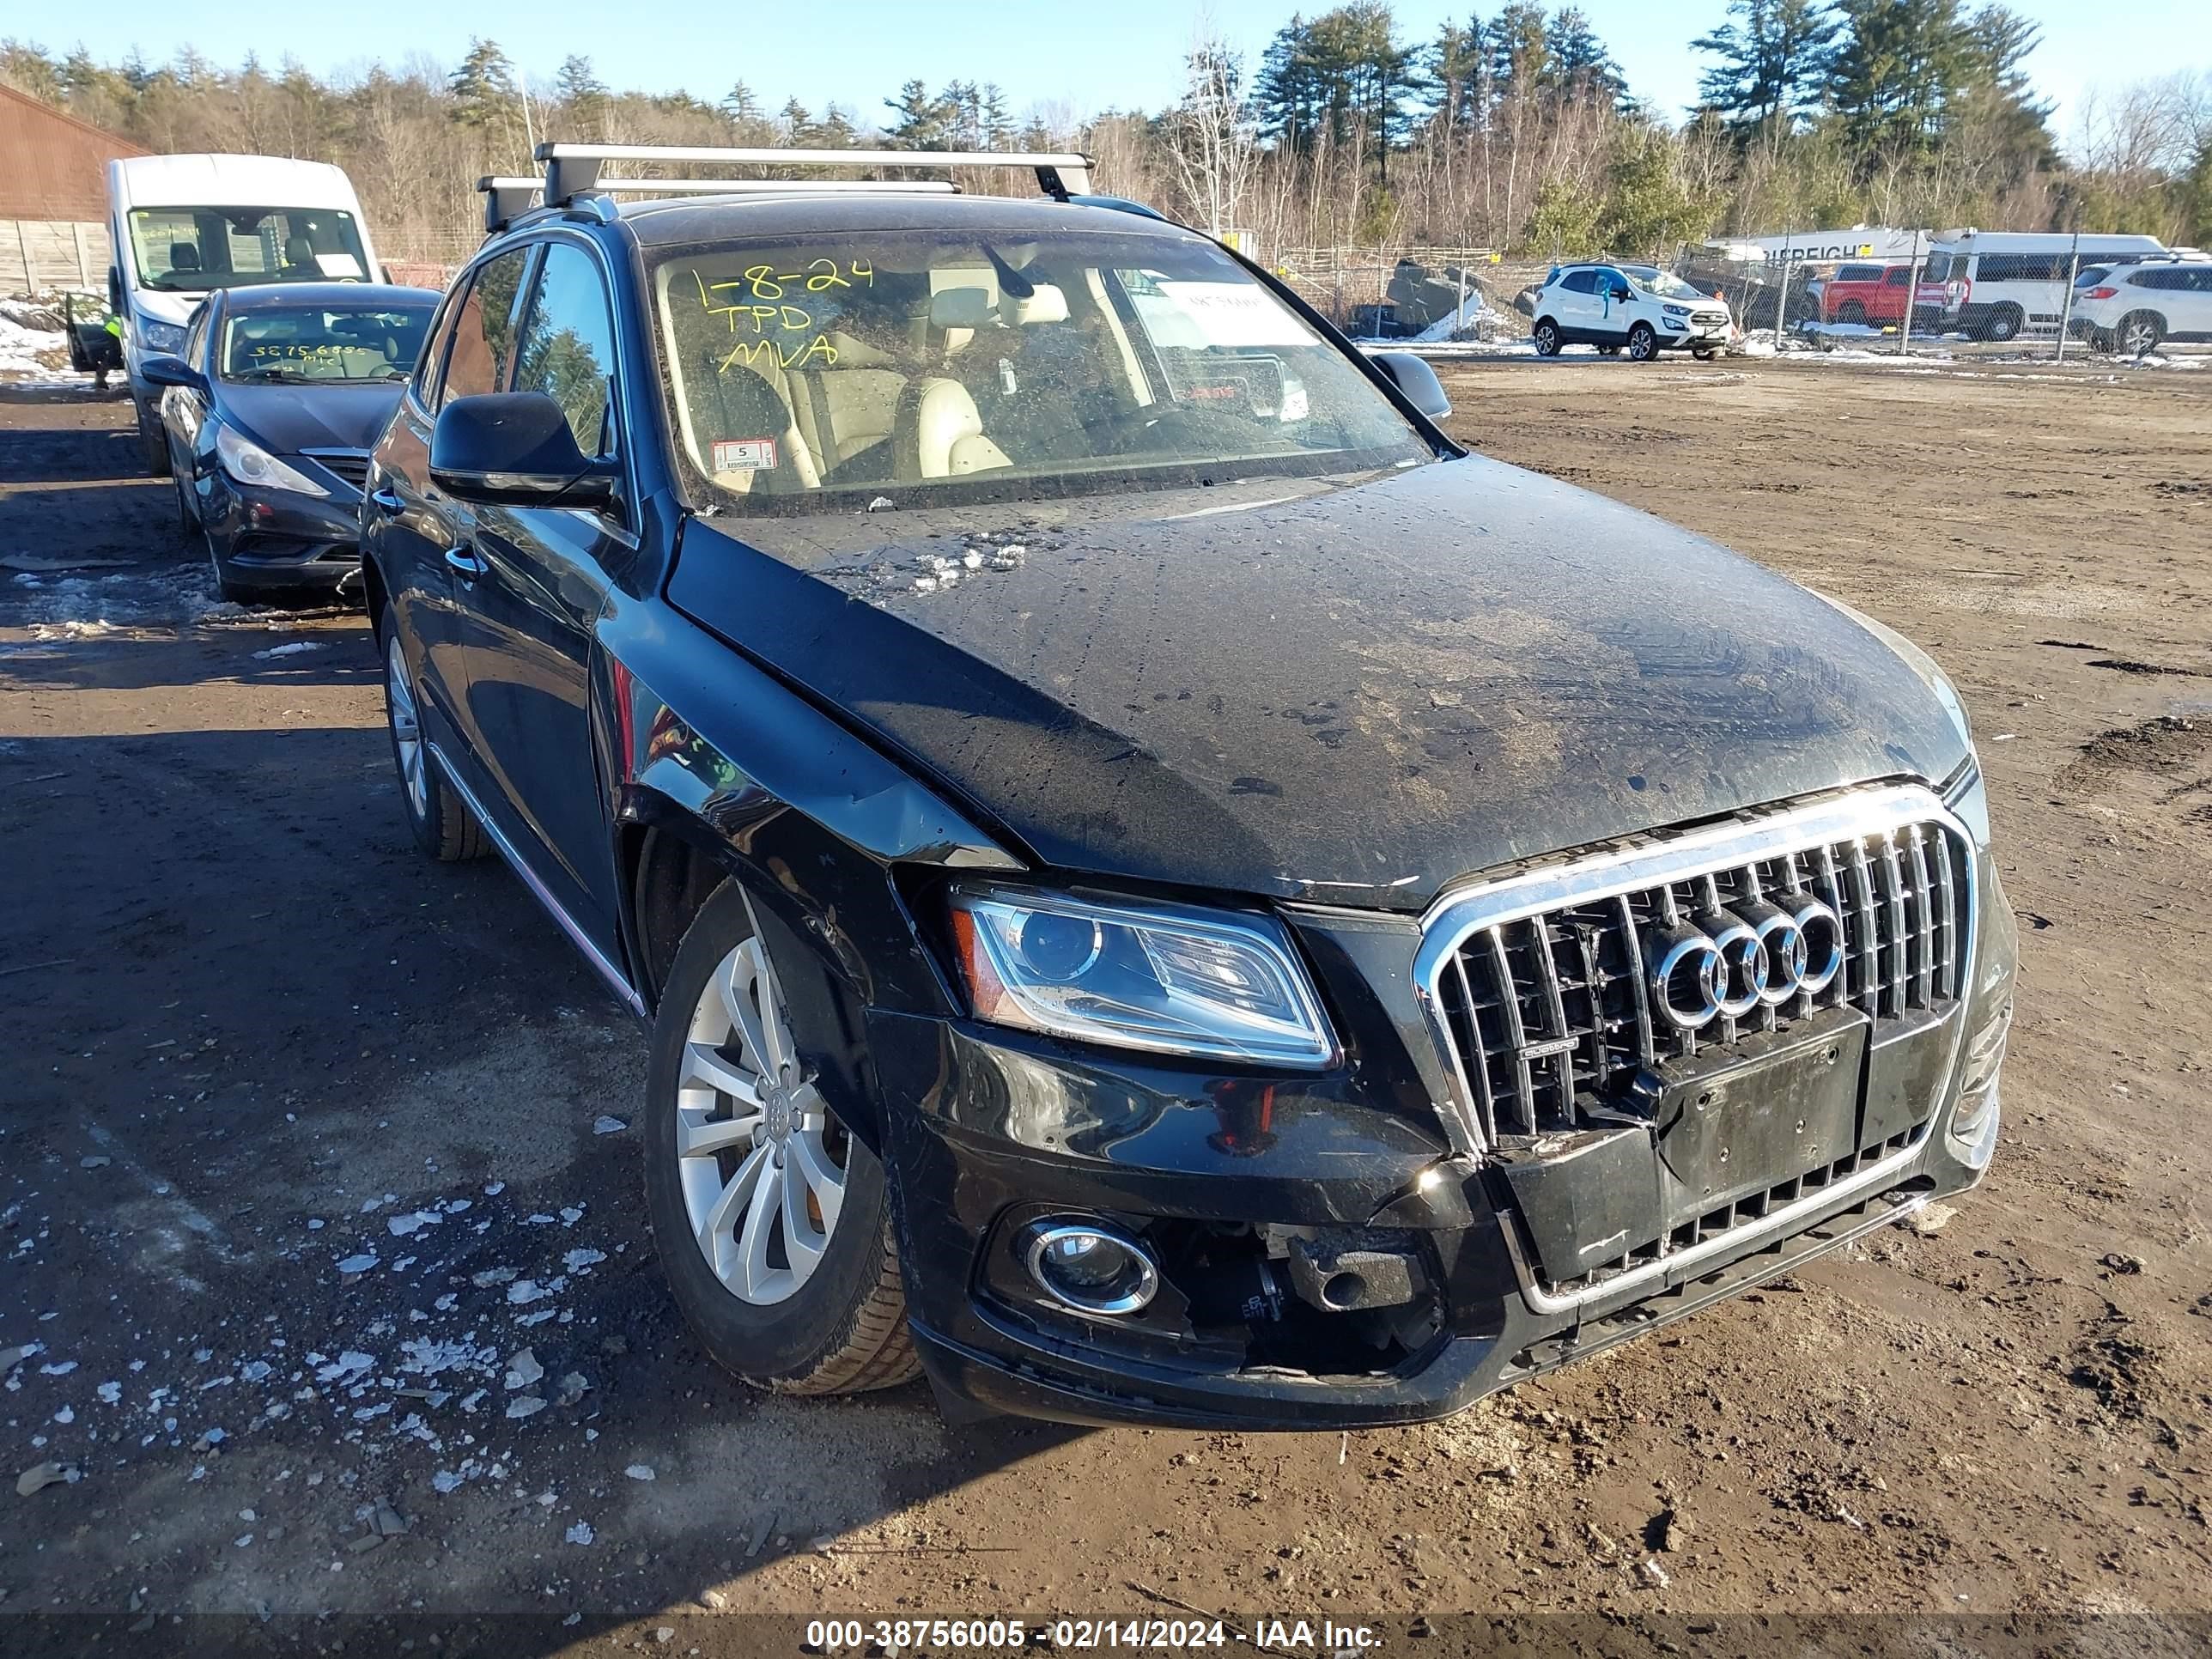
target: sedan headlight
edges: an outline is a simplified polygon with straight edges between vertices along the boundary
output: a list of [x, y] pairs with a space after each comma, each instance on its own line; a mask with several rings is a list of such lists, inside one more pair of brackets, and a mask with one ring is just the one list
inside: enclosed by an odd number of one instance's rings
[[1115, 1046], [1308, 1067], [1328, 1066], [1337, 1058], [1337, 1045], [1307, 976], [1279, 927], [1265, 918], [1165, 905], [1103, 904], [1058, 895], [1019, 894], [991, 890], [957, 891], [951, 902], [957, 957], [978, 1017], [994, 1023]]
[[321, 497], [330, 494], [325, 488], [227, 424], [217, 424], [215, 447], [222, 469], [234, 480], [243, 484]]
[[153, 351], [167, 354], [180, 350], [184, 346], [187, 331], [184, 325], [156, 320], [141, 316], [137, 320], [137, 331], [144, 346]]

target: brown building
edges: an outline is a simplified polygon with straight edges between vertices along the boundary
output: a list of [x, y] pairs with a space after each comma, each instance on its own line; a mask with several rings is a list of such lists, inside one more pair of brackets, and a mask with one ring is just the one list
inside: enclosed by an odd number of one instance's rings
[[0, 88], [0, 293], [37, 292], [60, 285], [97, 293], [104, 286], [109, 259], [106, 170], [108, 160], [151, 153], [11, 87]]
[[0, 172], [0, 221], [103, 222], [106, 216], [106, 166], [111, 159], [149, 154], [144, 149], [20, 91], [0, 85], [0, 155], [9, 158]]

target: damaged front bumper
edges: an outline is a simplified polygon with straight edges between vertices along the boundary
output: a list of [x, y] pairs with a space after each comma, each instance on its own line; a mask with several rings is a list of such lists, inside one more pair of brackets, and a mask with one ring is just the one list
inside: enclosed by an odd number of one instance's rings
[[[1340, 1428], [1427, 1420], [1780, 1275], [1932, 1199], [1973, 1186], [1989, 1163], [1998, 1130], [1996, 1076], [2010, 1006], [2014, 933], [1984, 847], [1973, 860], [1981, 895], [1971, 980], [1946, 1021], [1942, 1060], [1906, 1119], [1863, 1105], [1866, 1054], [1822, 1024], [1802, 1035], [1854, 1078], [1838, 1155], [1775, 1188], [1687, 1224], [1674, 1249], [1559, 1283], [1540, 1267], [1546, 1229], [1580, 1226], [1595, 1239], [1607, 1223], [1547, 1213], [1547, 1180], [1587, 1212], [1598, 1182], [1469, 1146], [1431, 1103], [1449, 1092], [1424, 1024], [1406, 1013], [1405, 933], [1389, 924], [1297, 922], [1347, 1041], [1340, 1069], [1302, 1076], [1232, 1075], [1094, 1052], [987, 1026], [879, 1013], [868, 1034], [887, 1112], [885, 1137], [915, 1344], [946, 1405], [1080, 1423], [1157, 1423], [1249, 1429]], [[1060, 1304], [1025, 1267], [1023, 1244], [1039, 1225], [1074, 1218], [1139, 1242], [1158, 1267], [1159, 1294], [1139, 1313], [1098, 1317]], [[1331, 1281], [1367, 1287], [1332, 1306]], [[1802, 1115], [1802, 1097], [1771, 1103]]]

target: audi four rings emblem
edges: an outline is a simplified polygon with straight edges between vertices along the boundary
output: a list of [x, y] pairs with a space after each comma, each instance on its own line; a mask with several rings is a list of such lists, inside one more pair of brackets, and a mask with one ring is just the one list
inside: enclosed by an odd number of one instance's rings
[[1663, 1018], [1675, 1028], [1693, 1032], [1718, 1018], [1741, 1018], [1763, 1005], [1778, 1006], [1801, 994], [1815, 994], [1827, 988], [1843, 967], [1846, 946], [1844, 926], [1832, 907], [1810, 893], [1783, 893], [1781, 903], [1746, 898], [1666, 926], [1648, 937], [1646, 953], [1654, 1004]]

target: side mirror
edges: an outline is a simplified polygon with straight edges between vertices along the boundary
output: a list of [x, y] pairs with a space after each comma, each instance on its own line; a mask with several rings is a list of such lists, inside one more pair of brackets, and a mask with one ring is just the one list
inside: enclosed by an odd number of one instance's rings
[[1425, 417], [1439, 422], [1449, 416], [1453, 409], [1431, 366], [1418, 355], [1407, 352], [1374, 353], [1370, 361], [1395, 384], [1401, 393]]
[[605, 504], [614, 497], [614, 464], [581, 454], [561, 407], [549, 394], [535, 391], [456, 398], [441, 408], [432, 433], [429, 477], [440, 489], [458, 500], [514, 506], [590, 506]]
[[148, 383], [154, 386], [200, 390], [205, 387], [205, 377], [181, 359], [169, 356], [155, 356], [141, 360], [140, 376]]
[[1611, 298], [1616, 301], [1624, 301], [1632, 300], [1633, 296], [1632, 291], [1628, 286], [1620, 285], [1613, 288], [1611, 291]]

